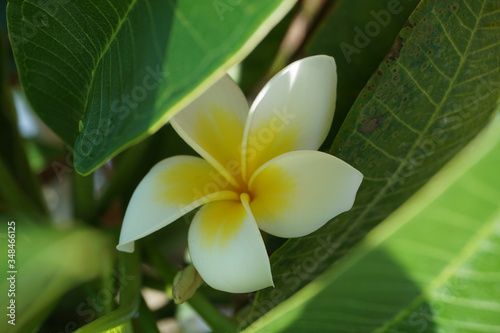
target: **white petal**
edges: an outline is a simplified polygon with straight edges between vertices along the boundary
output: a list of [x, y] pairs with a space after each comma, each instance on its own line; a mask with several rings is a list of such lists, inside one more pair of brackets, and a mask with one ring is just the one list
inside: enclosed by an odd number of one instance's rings
[[248, 179], [256, 169], [269, 160], [284, 153], [297, 150], [317, 150], [325, 139], [327, 135], [333, 119], [336, 97], [337, 77], [335, 60], [331, 57], [320, 55], [302, 59], [291, 64], [274, 76], [261, 91], [252, 105], [246, 125], [243, 145], [246, 149], [245, 160], [243, 172], [244, 178]]
[[171, 124], [180, 136], [195, 150], [236, 186], [237, 181], [240, 177], [241, 148], [244, 126], [248, 113], [248, 104], [241, 90], [230, 77], [226, 75], [185, 108], [173, 117]]
[[133, 252], [134, 248], [134, 241], [148, 235], [172, 222], [198, 206], [211, 201], [227, 199], [238, 199], [238, 195], [233, 191], [229, 183], [211, 166], [201, 158], [190, 156], [175, 156], [164, 160], [155, 165], [139, 184], [132, 196], [127, 209], [121, 231], [118, 251]]
[[269, 261], [263, 240], [254, 219], [240, 201], [219, 201], [205, 205], [196, 213], [189, 230], [188, 244], [191, 258], [196, 269], [207, 284], [216, 289], [233, 293], [239, 293], [252, 292], [273, 285]]
[[277, 236], [287, 238], [304, 236], [318, 229], [331, 219], [341, 213], [349, 210], [353, 205], [357, 191], [362, 181], [363, 175], [357, 170], [341, 160], [331, 155], [316, 151], [297, 151], [281, 155], [262, 166], [250, 179], [249, 188], [253, 199], [250, 203], [250, 207], [260, 229]]

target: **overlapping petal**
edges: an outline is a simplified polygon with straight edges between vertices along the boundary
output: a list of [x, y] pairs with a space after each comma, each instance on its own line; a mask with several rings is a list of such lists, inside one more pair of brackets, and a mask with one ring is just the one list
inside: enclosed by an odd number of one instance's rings
[[250, 180], [249, 187], [253, 197], [250, 207], [260, 229], [277, 236], [286, 238], [303, 236], [317, 230], [333, 217], [350, 209], [353, 205], [356, 193], [361, 183], [363, 176], [360, 172], [341, 160], [331, 155], [316, 151], [296, 151], [281, 155], [270, 161], [257, 170]]
[[226, 75], [180, 112], [171, 120], [171, 124], [180, 136], [196, 151], [211, 164], [222, 174], [235, 185], [240, 177], [241, 148], [244, 126], [248, 113], [248, 104], [241, 90], [230, 77]]
[[190, 255], [195, 267], [207, 284], [216, 289], [234, 293], [241, 293], [250, 292], [273, 285], [269, 261], [263, 240], [257, 225], [253, 217], [240, 201], [220, 201], [207, 204], [197, 212], [190, 226], [188, 240]]
[[322, 55], [305, 58], [289, 65], [269, 81], [257, 97], [252, 106], [246, 123], [243, 144], [247, 152], [244, 154], [243, 173], [246, 179], [250, 178], [253, 172], [264, 163], [281, 154], [296, 150], [317, 150], [325, 139], [332, 122], [336, 98], [337, 75], [334, 58]]
[[238, 199], [239, 195], [234, 192], [232, 186], [209, 164], [203, 159], [191, 156], [175, 156], [164, 160], [155, 165], [144, 178], [136, 189], [128, 205], [121, 231], [119, 244], [116, 249], [127, 252], [134, 252], [134, 241], [150, 234], [174, 221], [193, 209], [207, 202], [229, 199], [231, 200]]

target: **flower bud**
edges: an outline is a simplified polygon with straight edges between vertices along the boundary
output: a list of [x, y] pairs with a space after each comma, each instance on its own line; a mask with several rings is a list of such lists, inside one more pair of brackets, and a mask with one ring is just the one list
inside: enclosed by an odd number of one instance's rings
[[175, 304], [181, 304], [183, 303], [193, 296], [196, 291], [204, 282], [203, 280], [192, 264], [181, 271], [177, 273], [174, 279], [172, 290], [172, 294]]

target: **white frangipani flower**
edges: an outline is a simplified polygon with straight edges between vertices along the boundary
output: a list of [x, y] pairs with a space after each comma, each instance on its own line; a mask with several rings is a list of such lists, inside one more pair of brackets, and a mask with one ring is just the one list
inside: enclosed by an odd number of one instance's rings
[[131, 253], [134, 249], [134, 242], [169, 224], [193, 209], [203, 205], [194, 217], [189, 229], [188, 244], [193, 264], [206, 283], [219, 290], [237, 293], [250, 292], [273, 285], [269, 259], [259, 229], [279, 237], [300, 237], [315, 231], [335, 216], [350, 209], [363, 177], [360, 172], [334, 156], [317, 151], [327, 134], [333, 118], [337, 83], [336, 66], [333, 58], [323, 55], [306, 58], [291, 64], [270, 80], [257, 97], [250, 109], [242, 92], [228, 75], [222, 78], [171, 120], [172, 125], [179, 135], [202, 157], [178, 156], [168, 158], [155, 165], [135, 190], [126, 212], [117, 249]]

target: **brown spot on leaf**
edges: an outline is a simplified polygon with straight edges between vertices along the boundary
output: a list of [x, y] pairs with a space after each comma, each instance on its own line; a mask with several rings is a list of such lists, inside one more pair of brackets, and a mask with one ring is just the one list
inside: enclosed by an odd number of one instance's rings
[[403, 38], [400, 36], [398, 36], [395, 41], [390, 52], [391, 56], [388, 58], [391, 59], [392, 61], [396, 61], [394, 60], [399, 57], [400, 52], [403, 46]]
[[358, 131], [361, 133], [366, 133], [370, 134], [377, 130], [380, 124], [380, 123], [384, 117], [385, 116], [379, 116], [371, 119], [365, 123], [360, 127]]

